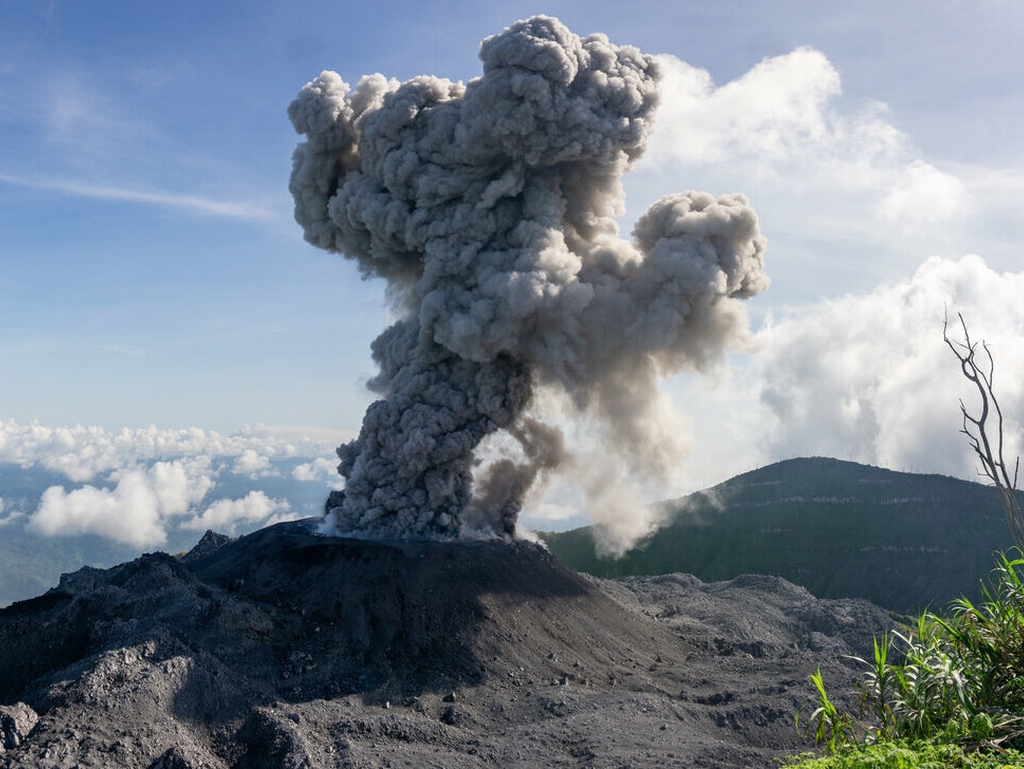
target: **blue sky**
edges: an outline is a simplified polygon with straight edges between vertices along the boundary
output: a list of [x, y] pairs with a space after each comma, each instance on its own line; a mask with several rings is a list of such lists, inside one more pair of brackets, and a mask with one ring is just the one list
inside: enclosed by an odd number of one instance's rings
[[[8, 420], [0, 458], [12, 456], [28, 425], [95, 427], [109, 437], [122, 428], [202, 429], [229, 436], [252, 424], [310, 436], [323, 448], [356, 431], [369, 398], [361, 385], [372, 373], [368, 344], [389, 321], [381, 284], [361, 281], [351, 263], [304, 244], [287, 188], [295, 136], [284, 111], [299, 89], [326, 68], [351, 83], [374, 71], [403, 80], [424, 72], [467, 81], [479, 73], [478, 43], [519, 18], [542, 12], [558, 17], [576, 33], [606, 32], [613, 42], [668, 56], [672, 76], [648, 155], [626, 179], [625, 230], [658, 195], [689, 189], [746, 193], [761, 217], [772, 287], [749, 304], [755, 347], [735, 354], [710, 378], [676, 378], [664, 385], [691, 427], [692, 454], [671, 493], [681, 493], [786, 455], [827, 453], [888, 466], [969, 475], [972, 465], [957, 434], [955, 370], [941, 348], [942, 306], [964, 310], [978, 334], [997, 341], [1008, 413], [1024, 414], [1024, 323], [1021, 243], [1024, 238], [1024, 56], [1024, 7], [1015, 2], [741, 2], [521, 3], [182, 2], [166, 3], [5, 0], [0, 9], [0, 420]], [[572, 504], [556, 500], [537, 505], [553, 520]]]

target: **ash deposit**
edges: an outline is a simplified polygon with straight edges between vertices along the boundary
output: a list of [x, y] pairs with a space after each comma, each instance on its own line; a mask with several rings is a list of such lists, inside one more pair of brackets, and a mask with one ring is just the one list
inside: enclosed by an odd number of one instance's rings
[[808, 747], [794, 729], [793, 714], [813, 700], [807, 678], [819, 665], [837, 686], [852, 676], [839, 655], [870, 653], [872, 635], [890, 625], [883, 610], [858, 600], [823, 601], [779, 579], [754, 576], [711, 585], [683, 575], [601, 582], [568, 571], [543, 549], [531, 543], [370, 541], [319, 536], [314, 520], [281, 524], [233, 541], [210, 534], [184, 557], [155, 553], [108, 570], [82, 569], [42, 596], [0, 610], [0, 719], [18, 720], [0, 757], [0, 767], [139, 767], [239, 769], [250, 767], [556, 767], [771, 766], [772, 757]]

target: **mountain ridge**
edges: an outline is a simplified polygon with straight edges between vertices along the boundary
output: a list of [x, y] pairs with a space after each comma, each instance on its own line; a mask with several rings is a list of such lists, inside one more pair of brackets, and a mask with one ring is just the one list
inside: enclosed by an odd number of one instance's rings
[[616, 560], [599, 557], [595, 545], [595, 530], [589, 527], [541, 535], [551, 551], [570, 567], [600, 577], [686, 572], [706, 581], [723, 581], [749, 572], [779, 576], [805, 587], [818, 597], [861, 597], [897, 612], [914, 613], [929, 607], [936, 608], [962, 595], [975, 599], [981, 596], [981, 583], [992, 567], [994, 553], [1013, 544], [996, 491], [984, 485], [937, 474], [908, 473], [827, 457], [791, 458], [738, 475], [713, 487], [658, 505], [666, 521], [636, 547]]

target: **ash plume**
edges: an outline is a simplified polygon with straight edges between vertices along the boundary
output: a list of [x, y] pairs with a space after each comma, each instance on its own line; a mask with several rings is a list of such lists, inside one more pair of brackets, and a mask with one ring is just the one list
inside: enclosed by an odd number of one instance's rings
[[[454, 537], [473, 530], [511, 537], [524, 496], [535, 478], [556, 468], [565, 455], [560, 433], [535, 414], [538, 391], [560, 389], [578, 413], [600, 421], [621, 440], [627, 466], [656, 476], [664, 471], [656, 451], [642, 449], [660, 407], [659, 377], [685, 368], [701, 369], [747, 333], [746, 313], [738, 301], [767, 288], [762, 262], [765, 242], [744, 196], [685, 192], [658, 200], [636, 223], [633, 242], [620, 237], [614, 218], [625, 210], [620, 175], [643, 153], [657, 103], [658, 63], [635, 48], [614, 46], [603, 34], [579, 38], [554, 18], [540, 16], [517, 23], [480, 43], [483, 74], [466, 84], [424, 75], [401, 83], [378, 74], [364, 77], [352, 88], [329, 70], [304, 87], [287, 112], [304, 140], [295, 150], [290, 188], [307, 241], [355, 260], [363, 276], [385, 278], [400, 317], [371, 346], [379, 372], [369, 385], [381, 397], [367, 409], [359, 438], [338, 448], [345, 493], [333, 496], [325, 527], [331, 532], [366, 537]], [[475, 453], [482, 439], [502, 430], [522, 444], [521, 460], [503, 460], [482, 471], [474, 492]]]

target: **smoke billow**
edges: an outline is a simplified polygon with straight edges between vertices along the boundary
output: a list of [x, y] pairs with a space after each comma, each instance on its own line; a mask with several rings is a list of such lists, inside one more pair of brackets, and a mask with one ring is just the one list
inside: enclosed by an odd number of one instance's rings
[[[400, 316], [372, 345], [379, 372], [369, 386], [382, 397], [367, 408], [359, 438], [338, 448], [346, 490], [333, 497], [326, 528], [334, 532], [367, 537], [448, 537], [474, 530], [510, 536], [525, 493], [536, 478], [556, 468], [565, 456], [560, 431], [540, 421], [534, 407], [538, 390], [561, 389], [578, 413], [597, 419], [621, 442], [627, 466], [655, 477], [663, 471], [655, 451], [641, 449], [658, 421], [660, 375], [708, 364], [747, 331], [746, 314], [738, 301], [767, 287], [756, 215], [743, 196], [688, 192], [661, 198], [638, 220], [633, 243], [620, 237], [614, 218], [624, 210], [620, 175], [641, 155], [653, 122], [659, 73], [657, 61], [631, 47], [616, 47], [603, 34], [579, 38], [555, 19], [541, 16], [517, 23], [480, 44], [483, 75], [465, 84], [423, 75], [402, 83], [376, 75], [363, 77], [354, 89], [329, 70], [304, 87], [289, 108], [289, 117], [305, 139], [296, 149], [290, 187], [307, 241], [355, 260], [363, 276], [386, 278]], [[479, 442], [501, 430], [521, 444], [520, 457], [498, 461], [474, 475]]]

